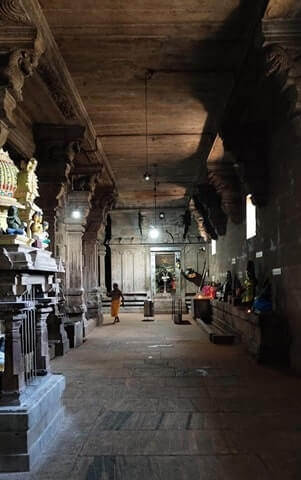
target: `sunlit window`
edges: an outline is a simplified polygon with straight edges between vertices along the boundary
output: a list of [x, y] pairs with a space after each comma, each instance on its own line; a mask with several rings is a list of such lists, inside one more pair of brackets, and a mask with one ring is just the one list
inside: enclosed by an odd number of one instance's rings
[[211, 244], [211, 251], [212, 255], [215, 255], [216, 253], [216, 240], [212, 239]]
[[256, 207], [252, 202], [251, 198], [251, 194], [250, 194], [246, 196], [246, 238], [249, 239], [255, 236], [256, 236]]

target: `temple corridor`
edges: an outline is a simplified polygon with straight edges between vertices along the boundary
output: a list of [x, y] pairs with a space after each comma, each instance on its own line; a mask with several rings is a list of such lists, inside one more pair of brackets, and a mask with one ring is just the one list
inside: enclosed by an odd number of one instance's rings
[[63, 357], [57, 357], [52, 363], [52, 371], [65, 374], [67, 385], [64, 395], [65, 416], [55, 440], [47, 441], [40, 463], [29, 473], [0, 475], [0, 480], [133, 480], [137, 479], [158, 480], [260, 480], [273, 479], [298, 480], [301, 474], [301, 381], [290, 373], [258, 365], [244, 350], [242, 346], [220, 346], [209, 343], [207, 336], [190, 317], [185, 317], [191, 324], [174, 325], [169, 315], [156, 316], [154, 322], [142, 322], [142, 314], [121, 314], [121, 324], [112, 325], [110, 317], [106, 315], [103, 327], [94, 329], [84, 344]]

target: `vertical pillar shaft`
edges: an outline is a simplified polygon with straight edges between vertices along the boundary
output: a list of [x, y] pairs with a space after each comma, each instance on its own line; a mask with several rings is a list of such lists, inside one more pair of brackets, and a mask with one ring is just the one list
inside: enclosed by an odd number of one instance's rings
[[24, 304], [20, 304], [20, 307], [15, 305], [10, 308], [3, 305], [0, 307], [5, 319], [5, 367], [2, 378], [2, 389], [1, 394], [2, 402], [19, 404], [18, 398], [21, 392], [25, 389], [24, 366], [21, 341], [21, 324], [25, 317]]
[[106, 294], [106, 290], [105, 273], [105, 263], [106, 249], [103, 245], [99, 245], [98, 248], [98, 252], [99, 272], [99, 283], [100, 291], [102, 295]]
[[[66, 291], [66, 311], [68, 315], [69, 325], [67, 331], [70, 342], [70, 346], [76, 346], [80, 344], [86, 333], [86, 329], [87, 325], [85, 295], [83, 277], [83, 236], [85, 228], [86, 219], [90, 209], [90, 204], [91, 192], [85, 191], [73, 191], [67, 195], [64, 211], [65, 237], [65, 253], [66, 275], [65, 281]], [[77, 325], [80, 321], [81, 326]]]
[[97, 232], [86, 232], [84, 238], [83, 244], [84, 258], [84, 282], [86, 293], [87, 311], [88, 319], [96, 321], [96, 325], [102, 324], [103, 320], [100, 290], [98, 280], [98, 251]]
[[46, 375], [50, 370], [49, 360], [48, 343], [48, 338], [47, 323], [46, 323], [48, 316], [52, 311], [52, 307], [42, 304], [37, 304], [36, 311], [36, 346], [37, 368], [37, 375]]

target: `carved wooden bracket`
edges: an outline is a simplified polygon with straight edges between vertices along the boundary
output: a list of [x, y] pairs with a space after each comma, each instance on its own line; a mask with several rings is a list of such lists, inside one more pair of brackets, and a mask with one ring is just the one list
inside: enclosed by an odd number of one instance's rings
[[40, 193], [41, 191], [40, 205], [44, 213], [45, 220], [49, 221], [49, 233], [52, 241], [54, 238], [54, 222], [55, 210], [58, 205], [58, 200], [71, 186], [71, 173], [76, 156], [80, 150], [80, 145], [83, 139], [85, 128], [79, 125], [61, 125], [35, 124], [33, 130], [36, 147], [35, 155], [38, 160], [38, 175], [40, 183]]
[[87, 234], [94, 232], [97, 238], [98, 233], [101, 228], [105, 229], [107, 216], [110, 210], [114, 208], [117, 198], [117, 194], [115, 190], [104, 185], [98, 184], [95, 189], [94, 194], [92, 198], [92, 207], [89, 215], [87, 220], [86, 229]]
[[61, 184], [67, 181], [71, 184], [71, 169], [74, 165], [75, 156], [80, 152], [80, 146], [83, 140], [85, 129], [82, 125], [66, 125], [44, 124], [36, 124], [33, 128], [34, 139], [36, 144], [36, 150], [35, 155], [39, 161], [39, 170], [38, 174], [41, 181], [45, 183], [50, 182]]
[[1, 46], [0, 65], [0, 148], [6, 142], [10, 128], [15, 128], [15, 122], [13, 114], [18, 102], [22, 102], [23, 98], [22, 91], [25, 79], [31, 76], [38, 65], [40, 57], [45, 50], [45, 46], [41, 34], [31, 23], [22, 5], [22, 1], [12, 0], [0, 0], [0, 25], [1, 29], [0, 42]]
[[296, 87], [290, 79], [289, 74], [291, 63], [287, 53], [282, 47], [276, 44], [271, 44], [263, 47], [256, 46], [250, 51], [241, 76], [230, 101], [219, 132], [224, 144], [225, 149], [233, 154], [237, 168], [237, 172], [241, 182], [243, 195], [251, 194], [253, 202], [259, 206], [266, 205], [268, 192], [268, 182], [267, 159], [270, 139], [280, 127], [290, 121], [296, 112], [297, 93]]
[[[226, 235], [227, 217], [221, 207], [221, 198], [212, 185], [208, 184], [202, 184], [197, 186], [193, 195], [193, 199], [194, 205], [199, 215], [202, 219], [202, 223], [208, 237], [212, 239], [217, 239], [218, 235]], [[201, 235], [205, 238], [202, 232]]]
[[235, 159], [229, 152], [225, 152], [221, 138], [218, 135], [208, 158], [207, 165], [209, 183], [214, 187], [216, 191], [220, 196], [222, 209], [226, 214], [236, 225], [243, 221], [243, 194], [242, 187], [236, 166]]
[[207, 231], [205, 224], [203, 212], [198, 209], [194, 201], [194, 199], [191, 199], [189, 204], [189, 208], [197, 224], [200, 235], [206, 242], [211, 240], [211, 238]]

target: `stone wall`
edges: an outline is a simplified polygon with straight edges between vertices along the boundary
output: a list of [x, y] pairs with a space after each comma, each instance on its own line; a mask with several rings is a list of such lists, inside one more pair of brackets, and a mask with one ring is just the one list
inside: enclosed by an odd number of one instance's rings
[[[119, 209], [111, 211], [112, 223], [112, 238], [110, 242], [112, 257], [111, 263], [112, 269], [112, 282], [117, 282], [121, 287], [124, 293], [151, 293], [151, 251], [155, 248], [161, 249], [170, 248], [181, 252], [181, 269], [190, 267], [198, 271], [202, 271], [207, 254], [204, 250], [204, 244], [200, 238], [196, 225], [193, 220], [185, 241], [183, 237], [184, 228], [182, 217], [184, 209], [174, 208], [164, 209], [165, 215], [164, 220], [158, 220], [157, 224], [160, 234], [157, 240], [152, 240], [149, 236], [149, 229], [153, 222], [153, 209], [146, 209], [140, 212], [141, 218], [137, 209]], [[181, 291], [182, 295], [195, 292], [197, 287], [181, 278]]]
[[[270, 140], [268, 156], [269, 177], [267, 186], [268, 192], [268, 201], [265, 207], [257, 208], [257, 235], [246, 241], [246, 228], [245, 221], [239, 225], [235, 225], [229, 220], [225, 237], [218, 238], [216, 255], [209, 255], [210, 271], [210, 278], [223, 281], [227, 270], [232, 270], [232, 275], [236, 273], [241, 280], [245, 277], [245, 270], [248, 259], [254, 260], [258, 280], [260, 284], [266, 276], [272, 281], [274, 309], [286, 318], [289, 325], [292, 338], [290, 353], [291, 366], [295, 369], [301, 371], [301, 271], [300, 254], [301, 232], [301, 170], [300, 161], [301, 149], [300, 134], [301, 130], [299, 117], [292, 122], [278, 130]], [[262, 174], [259, 169], [258, 175]]]

